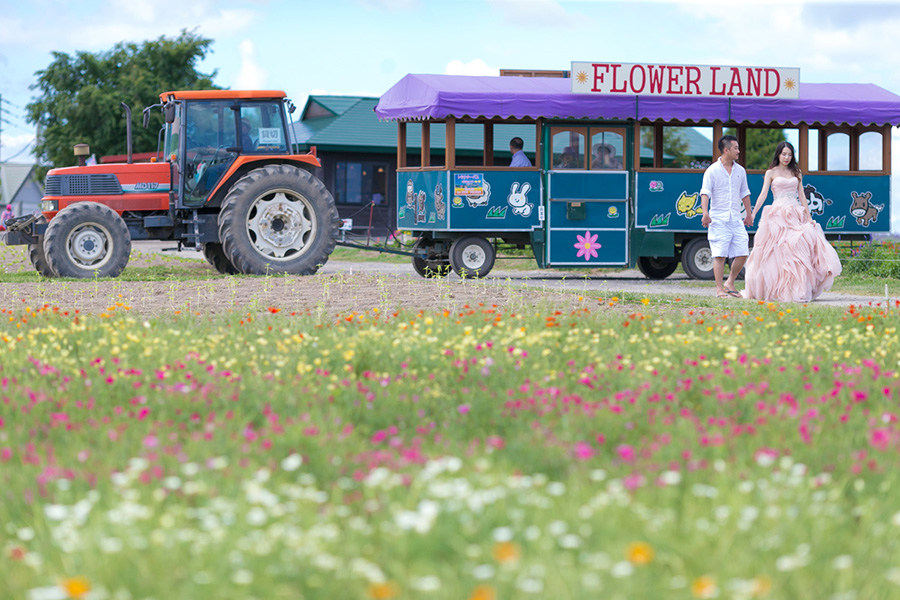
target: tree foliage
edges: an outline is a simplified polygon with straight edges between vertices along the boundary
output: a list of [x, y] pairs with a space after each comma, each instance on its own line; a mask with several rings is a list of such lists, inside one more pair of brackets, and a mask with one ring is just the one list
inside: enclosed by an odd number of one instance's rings
[[143, 129], [142, 108], [159, 102], [159, 93], [172, 90], [215, 89], [212, 80], [216, 73], [204, 74], [197, 71], [197, 64], [207, 53], [212, 40], [201, 37], [184, 29], [177, 38], [161, 38], [139, 44], [121, 42], [108, 51], [97, 53], [78, 52], [73, 56], [58, 52], [53, 52], [54, 60], [48, 67], [36, 73], [39, 81], [30, 87], [40, 93], [26, 108], [30, 122], [38, 125], [39, 136], [35, 152], [41, 162], [57, 167], [73, 165], [77, 162], [72, 152], [75, 144], [87, 143], [96, 156], [125, 154], [127, 150], [126, 119], [122, 101], [132, 108], [133, 152], [151, 152], [156, 150], [158, 134], [164, 120], [160, 111], [152, 111], [149, 128]]
[[[778, 143], [787, 139], [782, 129], [747, 128], [745, 147], [741, 149], [741, 157], [739, 161], [746, 169], [768, 169]], [[734, 128], [726, 128], [725, 134], [736, 135]]]

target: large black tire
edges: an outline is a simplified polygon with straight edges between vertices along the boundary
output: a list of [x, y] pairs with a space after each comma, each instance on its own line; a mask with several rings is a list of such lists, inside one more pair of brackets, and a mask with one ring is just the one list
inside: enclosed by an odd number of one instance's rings
[[235, 183], [224, 199], [219, 219], [219, 236], [224, 253], [234, 267], [241, 273], [258, 275], [284, 273], [305, 275], [314, 274], [328, 259], [335, 246], [341, 222], [332, 196], [321, 181], [303, 169], [289, 165], [268, 165], [249, 172]]
[[118, 277], [129, 261], [131, 250], [131, 240], [126, 224], [118, 214], [107, 206], [91, 202], [80, 202], [62, 209], [50, 222], [45, 234], [43, 247], [50, 268], [59, 277], [85, 278], [104, 277]]
[[[44, 240], [44, 236], [40, 235], [36, 244], [28, 244], [28, 255], [31, 263], [40, 275], [44, 277], [51, 278], [56, 277], [56, 273], [51, 269], [47, 260], [43, 245]], [[35, 224], [43, 224], [47, 222], [45, 217], [42, 215], [35, 220]]]
[[211, 243], [206, 243], [202, 245], [203, 249], [203, 254], [206, 259], [215, 269], [219, 273], [227, 275], [231, 275], [238, 274], [239, 272], [224, 253], [221, 243], [215, 242]]
[[706, 238], [698, 237], [689, 241], [684, 247], [682, 251], [682, 265], [686, 274], [693, 279], [708, 280], [714, 279], [713, 262], [713, 258]]
[[651, 279], [664, 279], [673, 273], [677, 268], [678, 264], [677, 260], [670, 258], [664, 258], [643, 256], [638, 258], [637, 265], [640, 271], [647, 277]]
[[413, 249], [414, 252], [418, 252], [421, 247], [426, 252], [427, 258], [417, 254], [413, 256], [412, 261], [413, 267], [417, 274], [424, 278], [439, 278], [447, 276], [451, 270], [449, 258], [445, 254], [437, 255], [434, 251], [434, 242], [427, 238], [421, 237], [416, 242]]
[[493, 268], [495, 260], [495, 251], [491, 243], [481, 235], [466, 235], [454, 241], [450, 250], [450, 263], [454, 272], [461, 277], [470, 278], [478, 278], [485, 277]]

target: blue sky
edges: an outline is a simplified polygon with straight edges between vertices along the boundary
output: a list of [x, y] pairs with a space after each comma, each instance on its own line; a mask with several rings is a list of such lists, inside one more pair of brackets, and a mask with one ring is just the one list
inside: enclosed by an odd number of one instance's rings
[[[207, 73], [217, 71], [216, 83], [224, 87], [282, 89], [301, 107], [307, 95], [319, 93], [379, 96], [407, 73], [496, 74], [500, 68], [567, 69], [573, 60], [800, 67], [802, 82], [866, 82], [900, 93], [900, 6], [897, 2], [711, 1], [685, 2], [624, 2], [585, 0], [196, 0], [168, 3], [151, 0], [0, 0], [0, 89], [6, 110], [0, 136], [0, 160], [30, 162], [35, 127], [24, 120], [24, 107], [31, 99], [35, 73], [52, 62], [51, 52], [104, 51], [121, 41], [139, 42], [188, 29], [215, 41], [200, 70]], [[900, 135], [894, 134], [893, 172], [900, 174]], [[900, 231], [900, 206], [895, 200], [894, 219]]]

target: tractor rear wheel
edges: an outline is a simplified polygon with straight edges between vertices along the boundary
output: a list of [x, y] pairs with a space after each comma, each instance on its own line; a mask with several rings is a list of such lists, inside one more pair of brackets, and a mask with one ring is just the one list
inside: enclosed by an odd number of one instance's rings
[[63, 209], [50, 221], [45, 234], [43, 247], [50, 269], [59, 277], [85, 278], [104, 277], [117, 277], [127, 265], [131, 251], [131, 241], [127, 226], [121, 217], [109, 207], [93, 202], [78, 202]]
[[239, 272], [224, 253], [221, 243], [215, 242], [203, 244], [203, 254], [206, 259], [215, 269], [219, 274], [230, 275], [238, 274]]
[[219, 235], [224, 253], [231, 263], [240, 273], [257, 275], [279, 273], [308, 275], [316, 272], [328, 259], [335, 246], [341, 222], [332, 196], [321, 181], [303, 169], [289, 165], [268, 165], [249, 172], [235, 183], [224, 199], [219, 219]]
[[[51, 269], [47, 260], [43, 245], [44, 239], [44, 235], [38, 236], [38, 242], [34, 244], [28, 244], [28, 254], [30, 262], [34, 266], [38, 273], [44, 277], [51, 278], [56, 277], [56, 273]], [[35, 220], [35, 224], [45, 224], [48, 220], [42, 215]]]

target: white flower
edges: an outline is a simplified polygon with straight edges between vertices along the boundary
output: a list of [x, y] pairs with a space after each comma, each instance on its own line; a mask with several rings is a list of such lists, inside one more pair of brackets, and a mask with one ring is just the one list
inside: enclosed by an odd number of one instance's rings
[[853, 564], [852, 556], [844, 554], [838, 556], [833, 559], [832, 564], [833, 568], [837, 570], [843, 570], [851, 568]]
[[484, 580], [493, 578], [496, 572], [495, 568], [491, 565], [487, 564], [483, 564], [477, 566], [472, 569], [472, 576], [476, 579], [480, 580]]
[[232, 581], [236, 584], [247, 585], [253, 582], [253, 573], [246, 569], [239, 569], [233, 573], [232, 577]]
[[302, 466], [303, 462], [302, 456], [296, 453], [292, 453], [281, 461], [281, 466], [282, 470], [286, 471], [291, 472], [296, 470]]
[[624, 578], [629, 576], [633, 574], [634, 569], [633, 565], [628, 561], [621, 561], [616, 563], [611, 567], [610, 572], [611, 575], [616, 578]]
[[566, 534], [559, 539], [559, 543], [562, 548], [571, 549], [577, 548], [581, 546], [581, 538], [574, 534]]
[[57, 521], [61, 521], [67, 518], [69, 511], [67, 506], [55, 504], [49, 504], [44, 507], [45, 516], [50, 520]]
[[668, 470], [660, 474], [659, 478], [660, 482], [667, 486], [676, 485], [680, 483], [682, 479], [682, 474], [678, 471]]
[[111, 537], [106, 537], [99, 540], [99, 545], [102, 552], [109, 554], [120, 552], [123, 547], [123, 543], [119, 538]]
[[561, 496], [565, 494], [566, 488], [565, 484], [558, 482], [551, 482], [547, 487], [547, 493], [552, 496]]
[[522, 591], [526, 593], [539, 593], [543, 591], [544, 587], [543, 581], [535, 578], [526, 577], [521, 579], [517, 582], [517, 587]]
[[415, 577], [411, 578], [410, 583], [410, 587], [415, 590], [428, 592], [433, 591], [438, 591], [441, 587], [441, 582], [436, 576], [430, 575], [429, 576]]
[[24, 527], [16, 530], [16, 534], [19, 540], [26, 542], [32, 540], [35, 535], [34, 529], [28, 527]]
[[509, 527], [499, 527], [494, 530], [492, 535], [495, 542], [510, 542], [513, 538], [513, 530]]
[[181, 470], [183, 474], [187, 477], [191, 477], [199, 473], [200, 468], [198, 464], [193, 462], [189, 462], [182, 465]]
[[267, 516], [266, 511], [259, 507], [254, 507], [249, 510], [246, 516], [247, 523], [253, 526], [259, 526], [263, 524], [267, 521]]

